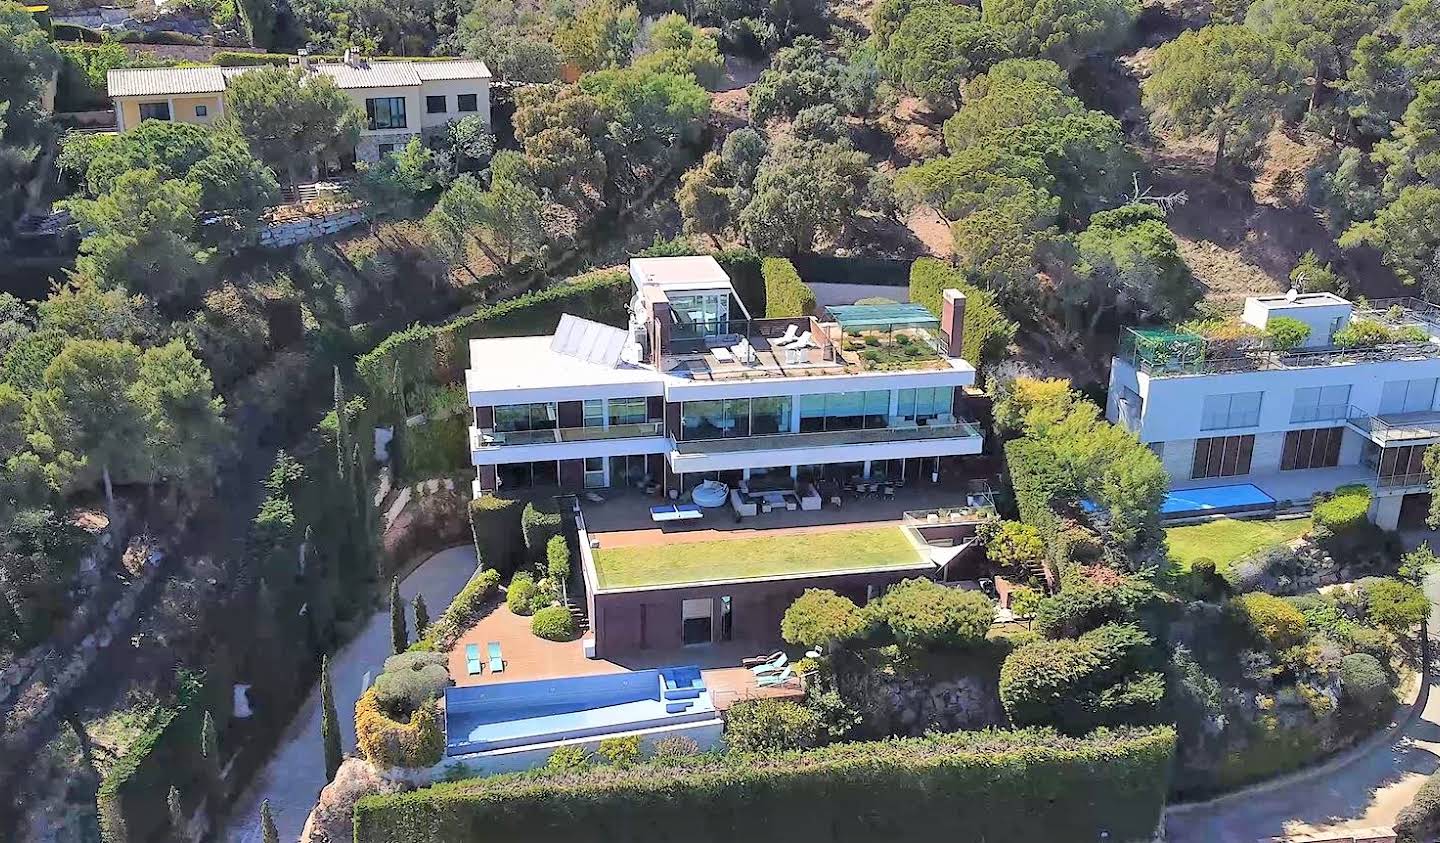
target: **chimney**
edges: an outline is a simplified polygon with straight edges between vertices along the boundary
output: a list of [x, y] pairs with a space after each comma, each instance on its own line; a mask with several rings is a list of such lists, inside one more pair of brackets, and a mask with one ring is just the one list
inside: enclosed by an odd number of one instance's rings
[[348, 47], [344, 50], [343, 59], [343, 63], [347, 65], [352, 65], [352, 48]]
[[308, 48], [302, 48], [297, 51], [297, 58], [299, 66], [303, 71], [310, 71], [309, 52]]
[[670, 323], [672, 318], [671, 305], [668, 300], [661, 302], [653, 302], [651, 306], [651, 318], [652, 322], [651, 337], [651, 352], [653, 364], [658, 372], [664, 372], [664, 357], [669, 352], [670, 334]]
[[952, 288], [943, 290], [942, 297], [943, 301], [940, 323], [940, 330], [949, 358], [961, 358], [964, 335], [964, 323], [966, 296], [957, 289]]

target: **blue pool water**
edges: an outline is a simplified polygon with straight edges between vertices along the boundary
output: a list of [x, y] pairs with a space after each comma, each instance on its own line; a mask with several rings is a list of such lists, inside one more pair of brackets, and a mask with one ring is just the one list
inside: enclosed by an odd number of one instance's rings
[[716, 712], [698, 667], [678, 667], [625, 673], [447, 688], [446, 696], [447, 755], [452, 756], [575, 738], [590, 737], [665, 725], [716, 718]]
[[1236, 512], [1264, 508], [1275, 505], [1275, 499], [1251, 483], [1175, 491], [1167, 494], [1161, 506], [1161, 516], [1176, 517], [1194, 514]]

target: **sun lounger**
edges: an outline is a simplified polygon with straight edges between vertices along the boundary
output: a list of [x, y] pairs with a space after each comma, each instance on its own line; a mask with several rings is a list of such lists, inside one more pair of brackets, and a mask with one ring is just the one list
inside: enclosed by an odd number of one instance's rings
[[505, 665], [501, 652], [501, 646], [499, 642], [489, 642], [487, 645], [489, 663], [489, 667], [492, 673], [499, 673], [503, 672]]
[[776, 659], [758, 666], [752, 667], [751, 671], [758, 676], [779, 672], [787, 666], [788, 659], [782, 651]]
[[798, 331], [798, 327], [793, 323], [788, 325], [786, 331], [782, 336], [770, 341], [771, 347], [784, 347], [797, 339]]
[[777, 674], [770, 674], [762, 675], [757, 677], [757, 685], [760, 687], [770, 687], [783, 684], [793, 677], [793, 666], [786, 666], [783, 671]]
[[467, 644], [465, 651], [466, 659], [467, 675], [474, 676], [482, 673], [482, 666], [479, 654], [479, 649], [478, 644]]
[[776, 651], [774, 653], [762, 656], [750, 657], [742, 659], [742, 666], [747, 667], [754, 667], [770, 663], [778, 659], [783, 655], [783, 651]]
[[702, 509], [697, 504], [676, 504], [655, 506], [650, 508], [650, 515], [653, 522], [660, 522], [695, 519], [703, 517]]

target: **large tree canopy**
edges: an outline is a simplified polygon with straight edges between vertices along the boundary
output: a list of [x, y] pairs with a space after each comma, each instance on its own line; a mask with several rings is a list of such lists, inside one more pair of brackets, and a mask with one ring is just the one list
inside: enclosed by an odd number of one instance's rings
[[7, 228], [24, 179], [38, 150], [43, 116], [41, 93], [59, 62], [59, 56], [48, 36], [24, 7], [9, 0], [0, 0], [0, 233]]
[[366, 118], [351, 98], [337, 87], [328, 76], [299, 69], [268, 67], [245, 72], [229, 80], [222, 124], [231, 127], [244, 138], [256, 156], [278, 173], [284, 173], [290, 182], [297, 182], [314, 171], [318, 158], [324, 154], [337, 154], [354, 148]]
[[1076, 67], [1086, 56], [1113, 50], [1128, 37], [1139, 11], [1139, 3], [1134, 0], [982, 0], [983, 21], [1002, 31], [1016, 54], [1047, 58], [1068, 69]]
[[942, 0], [925, 0], [915, 6], [887, 39], [878, 56], [878, 65], [881, 73], [901, 88], [925, 99], [933, 106], [947, 112], [953, 110], [958, 103], [965, 80], [1010, 55], [1010, 49], [999, 30], [989, 24], [981, 22], [979, 13], [971, 7], [951, 4]]

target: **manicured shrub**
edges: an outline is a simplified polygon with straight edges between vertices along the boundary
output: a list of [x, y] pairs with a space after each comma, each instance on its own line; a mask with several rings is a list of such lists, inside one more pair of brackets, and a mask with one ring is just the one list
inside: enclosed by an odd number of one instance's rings
[[781, 258], [766, 258], [762, 261], [761, 270], [764, 283], [766, 305], [765, 314], [767, 318], [783, 318], [815, 315], [817, 307], [816, 295], [802, 280], [790, 260]]
[[1371, 499], [1370, 489], [1363, 485], [1355, 484], [1338, 487], [1332, 497], [1315, 505], [1312, 516], [1315, 527], [1329, 529], [1337, 538], [1348, 532], [1362, 528], [1367, 522]]
[[978, 368], [1003, 358], [1016, 333], [1016, 324], [1008, 319], [992, 294], [967, 282], [961, 272], [940, 260], [929, 257], [917, 259], [912, 265], [909, 280], [909, 301], [926, 306], [938, 319], [943, 313], [943, 289], [956, 288], [966, 296], [966, 306], [963, 323], [962, 357]]
[[1053, 507], [1054, 503], [1073, 499], [1076, 495], [1073, 481], [1064, 471], [1052, 449], [1045, 442], [1024, 438], [1012, 440], [1004, 445], [1016, 505], [1021, 521], [1036, 528], [1047, 537], [1060, 529]]
[[1066, 583], [1057, 594], [1041, 599], [1035, 608], [1034, 630], [1046, 638], [1073, 638], [1104, 624], [1127, 620], [1132, 608], [1122, 587], [1098, 585], [1078, 580]]
[[1311, 333], [1308, 325], [1300, 320], [1289, 317], [1274, 317], [1267, 321], [1265, 332], [1271, 346], [1276, 349], [1287, 350], [1297, 347], [1304, 343]]
[[590, 765], [591, 757], [582, 746], [571, 745], [557, 748], [546, 761], [545, 769], [549, 771], [572, 772], [582, 770]]
[[520, 521], [525, 504], [524, 500], [487, 494], [470, 502], [470, 516], [481, 567], [497, 569], [502, 577], [510, 575], [524, 560], [524, 547]]
[[549, 606], [536, 611], [531, 622], [531, 631], [535, 636], [552, 641], [569, 641], [576, 636], [578, 629], [574, 618], [568, 609], [562, 606]]
[[1009, 607], [1015, 618], [1032, 618], [1043, 598], [1041, 593], [1034, 589], [1026, 586], [1018, 586], [1010, 590]]
[[446, 667], [448, 663], [446, 655], [442, 653], [422, 651], [411, 651], [386, 658], [383, 664], [382, 673], [395, 673], [403, 671], [419, 671], [430, 666]]
[[1396, 635], [1406, 635], [1428, 617], [1430, 610], [1430, 602], [1419, 586], [1391, 578], [1384, 578], [1367, 583], [1363, 591], [1367, 616], [1370, 622], [1389, 630]]
[[536, 500], [526, 504], [521, 519], [521, 527], [528, 561], [537, 564], [545, 564], [548, 542], [561, 531], [562, 519], [555, 507], [554, 500]]
[[638, 762], [641, 758], [641, 743], [639, 734], [603, 739], [597, 747], [597, 755], [608, 763], [617, 766], [628, 766]]
[[430, 664], [419, 667], [385, 672], [376, 678], [373, 686], [377, 701], [385, 712], [393, 717], [407, 717], [416, 710], [433, 702], [441, 696], [449, 683], [448, 669], [445, 665]]
[[1364, 653], [1351, 653], [1341, 659], [1339, 672], [1344, 703], [1359, 712], [1367, 714], [1388, 714], [1394, 702], [1394, 695], [1388, 675], [1380, 663], [1374, 656]]
[[546, 570], [550, 578], [560, 583], [568, 580], [571, 570], [569, 543], [564, 535], [555, 535], [550, 538], [547, 544], [546, 553], [547, 558]]
[[1422, 785], [1411, 803], [1400, 812], [1393, 827], [1399, 843], [1429, 843], [1440, 837], [1440, 772], [1431, 775]]
[[1305, 617], [1299, 609], [1286, 600], [1261, 592], [1253, 592], [1236, 598], [1230, 602], [1230, 606], [1271, 649], [1278, 651], [1303, 643], [1307, 635]]
[[781, 635], [786, 642], [811, 648], [844, 642], [866, 635], [867, 615], [850, 599], [825, 589], [808, 589], [786, 610], [781, 623]]
[[1029, 567], [1042, 561], [1045, 556], [1045, 542], [1039, 530], [1030, 525], [1015, 521], [992, 521], [980, 527], [980, 538], [984, 543], [986, 555], [990, 562], [1011, 574], [1021, 574]]
[[480, 619], [495, 605], [499, 587], [500, 575], [496, 569], [477, 570], [469, 581], [437, 620], [426, 629], [425, 637], [411, 645], [410, 652], [448, 651], [465, 631]]
[[529, 572], [522, 571], [515, 574], [507, 590], [507, 604], [511, 612], [517, 615], [528, 616], [535, 612], [534, 602], [537, 592], [533, 577]]
[[995, 618], [994, 606], [982, 593], [946, 587], [929, 579], [910, 579], [902, 582], [888, 591], [882, 600], [880, 612], [898, 643], [911, 647], [928, 649], [973, 647], [983, 641]]
[[355, 719], [357, 747], [363, 756], [378, 767], [426, 768], [438, 763], [444, 754], [445, 736], [433, 704], [423, 705], [414, 711], [407, 723], [390, 718], [383, 709], [375, 688], [371, 688], [357, 701]]
[[1143, 722], [1152, 716], [1164, 695], [1164, 676], [1152, 670], [1154, 656], [1151, 638], [1132, 625], [1108, 624], [1072, 640], [1040, 641], [1022, 646], [1007, 657], [1001, 669], [999, 692], [1007, 715], [1015, 725], [1050, 725], [1068, 734], [1082, 734], [1098, 726]]
[[820, 738], [822, 727], [819, 715], [805, 706], [786, 700], [768, 699], [738, 701], [725, 714], [725, 740], [728, 747], [734, 752], [776, 752], [816, 746]]
[[482, 843], [515, 840], [565, 840], [571, 843], [685, 839], [691, 843], [778, 840], [794, 843], [845, 843], [882, 838], [890, 843], [932, 843], [936, 841], [1016, 841], [1149, 840], [1158, 826], [1169, 782], [1175, 738], [1172, 728], [1125, 728], [1070, 739], [1048, 730], [986, 730], [833, 745], [817, 749], [769, 754], [709, 753], [678, 762], [654, 761], [621, 768], [602, 764], [577, 770], [552, 769], [446, 783], [406, 793], [366, 797], [355, 808], [355, 843]]

